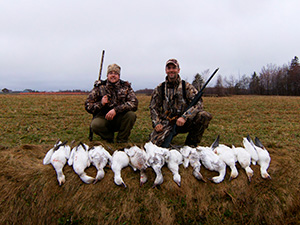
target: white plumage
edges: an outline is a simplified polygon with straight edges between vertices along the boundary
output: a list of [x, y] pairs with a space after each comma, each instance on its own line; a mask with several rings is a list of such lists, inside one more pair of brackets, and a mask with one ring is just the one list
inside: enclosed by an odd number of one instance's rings
[[144, 145], [147, 155], [147, 163], [149, 167], [150, 165], [156, 174], [156, 178], [153, 185], [153, 188], [163, 183], [163, 177], [162, 172], [161, 170], [165, 163], [164, 153], [169, 150], [161, 147], [159, 147], [151, 142], [149, 142]]
[[260, 170], [262, 178], [267, 179], [265, 178], [271, 179], [271, 176], [268, 174], [267, 169], [268, 169], [270, 164], [271, 158], [268, 151], [267, 150], [262, 144], [258, 138], [256, 136], [255, 139], [255, 148], [257, 152], [258, 156], [258, 160], [257, 162], [260, 166]]
[[246, 150], [251, 156], [251, 161], [253, 165], [257, 165], [256, 164], [258, 160], [258, 155], [256, 150], [254, 144], [249, 135], [248, 135], [246, 139], [244, 136], [243, 141], [243, 145]]
[[237, 162], [235, 155], [230, 147], [227, 146], [223, 144], [219, 144], [213, 151], [218, 155], [219, 155], [220, 159], [224, 161], [226, 165], [230, 167], [231, 171], [231, 174], [229, 180], [236, 178], [238, 175], [238, 171], [235, 165], [236, 160]]
[[187, 168], [189, 164], [190, 164], [193, 169], [193, 174], [195, 178], [199, 180], [204, 180], [202, 181], [206, 182], [203, 178], [202, 174], [200, 172], [201, 163], [200, 162], [200, 156], [196, 148], [193, 148], [189, 146], [185, 146], [181, 148], [180, 151], [183, 157], [183, 165], [186, 169]]
[[216, 176], [211, 179], [214, 183], [219, 183], [223, 181], [226, 174], [226, 165], [223, 160], [221, 160], [219, 156], [213, 152], [213, 151], [212, 147], [206, 147], [198, 146], [197, 149], [198, 153], [199, 151], [200, 160], [202, 164], [206, 169], [219, 172], [219, 176]]
[[130, 164], [134, 171], [135, 171], [138, 169], [140, 172], [140, 185], [142, 185], [147, 181], [147, 177], [145, 171], [147, 167], [147, 153], [143, 150], [140, 148], [136, 146], [132, 146], [132, 147], [124, 149], [125, 153], [129, 156], [130, 162]]
[[179, 165], [183, 163], [183, 159], [182, 154], [178, 151], [174, 149], [173, 150], [167, 151], [165, 151], [165, 154], [164, 154], [167, 165], [169, 169], [172, 173], [173, 175], [173, 179], [178, 186], [181, 186], [181, 177], [179, 173]]
[[66, 145], [67, 142], [61, 143], [63, 142], [58, 141], [54, 146], [54, 147], [49, 150], [45, 156], [43, 160], [43, 164], [46, 165], [51, 163], [55, 170], [57, 175], [57, 179], [60, 186], [65, 183], [65, 176], [63, 173], [63, 168], [69, 158], [70, 152], [70, 146]]
[[122, 185], [126, 188], [127, 187], [121, 176], [121, 170], [129, 165], [129, 158], [127, 154], [123, 151], [116, 150], [113, 154], [112, 157], [112, 163], [111, 168], [114, 173], [114, 181], [116, 185]]
[[250, 183], [253, 175], [253, 171], [250, 167], [251, 165], [251, 156], [250, 154], [245, 148], [232, 146], [232, 149], [235, 155], [238, 162], [245, 171], [247, 175], [249, 181]]
[[94, 178], [90, 176], [89, 176], [85, 173], [85, 169], [90, 166], [90, 161], [88, 153], [88, 145], [85, 144], [80, 142], [78, 146], [77, 146], [72, 149], [70, 157], [68, 161], [69, 166], [73, 166], [73, 169], [83, 182], [89, 184], [93, 182], [94, 180]]
[[88, 152], [90, 161], [97, 169], [97, 174], [94, 183], [101, 180], [104, 177], [105, 173], [104, 168], [108, 162], [110, 166], [111, 165], [112, 157], [108, 151], [103, 148], [105, 147], [99, 146], [95, 146], [88, 150]]

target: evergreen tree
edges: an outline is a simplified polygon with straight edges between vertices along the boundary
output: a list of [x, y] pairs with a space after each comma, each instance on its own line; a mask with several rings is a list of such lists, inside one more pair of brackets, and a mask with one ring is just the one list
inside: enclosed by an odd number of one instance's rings
[[201, 89], [204, 83], [204, 81], [202, 77], [198, 72], [195, 76], [193, 81], [192, 84], [198, 91]]
[[250, 92], [250, 94], [254, 94], [256, 95], [260, 94], [260, 87], [259, 82], [260, 84], [259, 78], [256, 73], [257, 72], [254, 72], [250, 80], [249, 86]]
[[290, 65], [288, 72], [288, 86], [289, 90], [288, 90], [290, 95], [294, 95], [299, 96], [300, 94], [300, 67], [299, 60], [297, 56], [295, 56]]

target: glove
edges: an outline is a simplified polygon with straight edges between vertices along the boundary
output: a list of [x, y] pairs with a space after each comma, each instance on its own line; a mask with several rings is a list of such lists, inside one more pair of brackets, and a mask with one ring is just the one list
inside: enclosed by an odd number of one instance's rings
[[94, 87], [97, 87], [101, 85], [102, 81], [100, 80], [96, 80], [94, 83]]

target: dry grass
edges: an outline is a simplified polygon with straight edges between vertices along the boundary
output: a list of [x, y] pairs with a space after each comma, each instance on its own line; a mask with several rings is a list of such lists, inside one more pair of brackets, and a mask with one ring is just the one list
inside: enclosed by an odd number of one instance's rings
[[[236, 180], [229, 181], [229, 173], [227, 173], [224, 181], [219, 184], [198, 182], [193, 176], [191, 168], [185, 169], [181, 166], [182, 186], [178, 187], [173, 181], [171, 173], [166, 167], [163, 168], [164, 182], [159, 188], [151, 189], [155, 176], [152, 169], [147, 169], [148, 181], [143, 187], [139, 187], [139, 173], [134, 171], [129, 167], [122, 170], [122, 176], [128, 187], [127, 189], [117, 186], [113, 183], [113, 173], [109, 168], [105, 168], [106, 174], [103, 180], [94, 185], [83, 184], [71, 167], [65, 166], [66, 183], [59, 188], [55, 172], [51, 165], [42, 165], [42, 159], [57, 139], [83, 141], [91, 145], [102, 144], [112, 149], [119, 149], [121, 145], [108, 144], [96, 137], [93, 143], [88, 142], [88, 127], [91, 116], [84, 111], [83, 104], [86, 96], [38, 96], [0, 95], [0, 124], [1, 128], [0, 147], [0, 162], [2, 166], [0, 173], [0, 214], [0, 224], [170, 224], [299, 224], [300, 214], [299, 183], [300, 185], [299, 134], [300, 97], [241, 96], [204, 99], [206, 110], [212, 113], [214, 117], [208, 130], [204, 135], [202, 145], [210, 145], [217, 135], [221, 134], [221, 143], [240, 146], [243, 137], [249, 133], [252, 137], [258, 136], [268, 149], [272, 158], [269, 170], [272, 180], [264, 180], [259, 176], [259, 166], [251, 166], [255, 173], [252, 182], [248, 183], [245, 172], [238, 166], [239, 174]], [[149, 96], [138, 96], [140, 102], [137, 121], [131, 136], [131, 144], [141, 145], [147, 141], [151, 128], [148, 106]], [[201, 172], [205, 178], [216, 175], [202, 167]], [[175, 144], [183, 144], [185, 135], [179, 135], [174, 140]], [[96, 168], [90, 167], [86, 172], [92, 176], [96, 176]]]

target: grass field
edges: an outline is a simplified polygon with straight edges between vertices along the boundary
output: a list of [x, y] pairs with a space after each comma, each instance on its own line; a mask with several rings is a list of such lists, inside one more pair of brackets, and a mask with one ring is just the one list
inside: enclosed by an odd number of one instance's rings
[[[147, 168], [148, 181], [143, 187], [139, 187], [139, 173], [134, 171], [129, 167], [122, 170], [122, 176], [128, 187], [127, 189], [114, 185], [112, 171], [107, 167], [104, 179], [95, 184], [88, 185], [82, 183], [70, 166], [65, 166], [66, 183], [60, 187], [57, 182], [55, 172], [51, 165], [43, 165], [42, 161], [46, 153], [58, 139], [78, 142], [82, 141], [90, 145], [102, 144], [108, 149], [119, 149], [125, 145], [109, 144], [94, 135], [94, 142], [88, 142], [88, 130], [91, 117], [84, 109], [85, 95], [0, 95], [0, 162], [2, 166], [0, 174], [0, 224], [199, 224], [300, 224], [300, 200], [299, 196], [300, 186], [300, 162], [299, 158], [300, 142], [300, 97], [256, 96], [208, 97], [204, 98], [205, 110], [213, 114], [213, 118], [208, 129], [204, 134], [201, 145], [210, 145], [219, 134], [221, 143], [229, 145], [241, 146], [242, 138], [249, 134], [253, 139], [256, 135], [268, 149], [272, 159], [269, 170], [272, 180], [261, 179], [258, 165], [250, 167], [254, 170], [254, 176], [250, 184], [245, 173], [238, 165], [239, 177], [229, 182], [229, 168], [223, 182], [219, 184], [200, 182], [193, 177], [191, 168], [179, 167], [182, 178], [182, 184], [180, 188], [173, 182], [171, 172], [165, 167], [163, 168], [164, 182], [159, 188], [151, 188], [156, 175], [151, 168]], [[151, 124], [148, 106], [150, 100], [150, 96], [138, 95], [139, 102], [138, 117], [128, 144], [141, 146], [146, 142], [151, 131]], [[180, 134], [172, 142], [177, 145], [183, 145], [185, 135]], [[201, 172], [205, 178], [216, 175], [201, 166]], [[93, 166], [85, 171], [94, 177], [97, 171]]]

